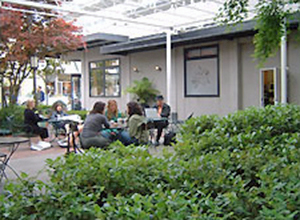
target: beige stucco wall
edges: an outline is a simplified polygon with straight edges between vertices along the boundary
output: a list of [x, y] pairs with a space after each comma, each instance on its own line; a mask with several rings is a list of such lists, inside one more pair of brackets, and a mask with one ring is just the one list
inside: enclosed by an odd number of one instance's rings
[[295, 35], [291, 35], [288, 39], [288, 52], [287, 56], [288, 60], [287, 64], [288, 66], [288, 83], [289, 87], [288, 88], [288, 102], [293, 103], [300, 104], [300, 43], [298, 39], [297, 41]]
[[129, 71], [129, 56], [111, 55], [101, 55], [99, 47], [95, 48], [90, 48], [85, 51], [76, 52], [68, 54], [64, 59], [69, 60], [74, 60], [78, 59], [82, 61], [82, 99], [82, 105], [85, 109], [90, 110], [95, 102], [100, 101], [107, 103], [108, 100], [113, 98], [99, 97], [90, 97], [89, 90], [89, 62], [93, 61], [97, 61], [112, 58], [119, 58], [121, 66], [120, 65], [121, 71], [120, 77], [121, 83], [121, 90], [122, 92], [121, 97], [114, 98], [117, 102], [121, 111], [126, 111], [126, 104], [130, 99], [129, 95], [124, 95], [123, 91], [129, 83], [130, 76]]
[[[175, 49], [175, 53], [176, 53], [174, 74], [176, 75], [177, 81], [177, 111], [181, 119], [185, 118], [193, 112], [195, 116], [198, 116], [206, 114], [216, 114], [225, 115], [237, 109], [238, 102], [237, 89], [237, 81], [238, 69], [236, 64], [236, 60], [238, 59], [236, 51], [237, 51], [237, 45], [236, 41], [222, 41], [220, 42], [213, 42], [205, 44], [190, 45], [185, 47], [179, 47]], [[192, 48], [198, 46], [213, 45], [218, 43], [219, 47], [219, 57], [220, 97], [184, 97], [184, 49], [188, 48]]]
[[[161, 49], [157, 49], [159, 50], [155, 50], [143, 52], [133, 53], [129, 55], [129, 62], [131, 67], [130, 70], [130, 82], [133, 82], [135, 80], [140, 80], [144, 77], [146, 77], [153, 82], [154, 87], [159, 90], [161, 94], [166, 95], [166, 61], [165, 57], [166, 55], [165, 50]], [[155, 66], [157, 66], [161, 67], [161, 71], [159, 71], [155, 70]], [[134, 72], [133, 69], [135, 66], [138, 70], [138, 72]]]
[[[232, 112], [252, 106], [260, 106], [260, 70], [257, 65], [259, 63], [253, 59], [254, 47], [252, 43], [253, 37], [244, 38], [199, 44], [176, 47], [172, 49], [172, 67], [171, 100], [168, 101], [171, 106], [173, 112], [177, 112], [180, 119], [184, 119], [192, 112], [197, 116], [208, 114], [214, 114], [225, 115]], [[106, 102], [111, 98], [93, 97], [89, 97], [89, 73], [88, 68], [89, 62], [111, 58], [120, 58], [121, 62], [121, 85], [122, 93], [121, 97], [116, 99], [122, 112], [126, 109], [126, 103], [132, 99], [132, 95], [124, 94], [124, 90], [135, 80], [139, 80], [143, 77], [148, 77], [153, 83], [156, 88], [166, 97], [166, 53], [164, 48], [148, 51], [132, 53], [125, 56], [112, 55], [108, 56], [101, 55], [99, 48], [94, 48], [89, 50], [69, 54], [67, 59], [78, 59], [82, 60], [82, 69], [83, 73], [82, 82], [83, 106], [87, 109], [91, 109], [93, 103], [99, 100]], [[220, 87], [220, 97], [184, 97], [184, 49], [215, 44], [219, 44], [219, 65]], [[298, 42], [289, 38], [288, 50], [289, 101], [295, 103], [300, 104], [299, 91], [300, 74], [299, 49]], [[280, 50], [276, 56], [269, 59], [262, 68], [277, 68], [280, 74]], [[155, 66], [161, 66], [161, 71], [155, 70]], [[133, 67], [137, 68], [138, 72], [133, 72]]]
[[[172, 49], [172, 77], [171, 90], [172, 94], [169, 102], [173, 112], [177, 112], [180, 119], [184, 119], [193, 112], [195, 116], [207, 114], [214, 114], [225, 115], [238, 109], [239, 101], [238, 85], [239, 83], [239, 58], [238, 53], [239, 49], [237, 40], [225, 40], [220, 42], [215, 42], [178, 47]], [[119, 57], [121, 60], [121, 82], [123, 91], [135, 80], [139, 80], [144, 77], [148, 77], [153, 83], [156, 88], [166, 97], [166, 54], [165, 49], [158, 49], [156, 50], [132, 53], [126, 56], [120, 56], [114, 55], [108, 56], [104, 56], [99, 53], [99, 48], [94, 48], [87, 51], [77, 52], [73, 54], [69, 54], [68, 59], [75, 59], [81, 57], [82, 63], [83, 76], [82, 80], [83, 90], [82, 88], [83, 105], [86, 109], [90, 109], [95, 101], [101, 100], [106, 102], [109, 98], [105, 98], [89, 97], [89, 78], [88, 65], [90, 61], [93, 61]], [[184, 97], [184, 49], [208, 45], [214, 45], [219, 44], [219, 57], [220, 97]], [[122, 94], [120, 98], [116, 98], [121, 110], [125, 110], [126, 104], [133, 96]], [[155, 71], [155, 65], [161, 66], [161, 71]], [[139, 71], [134, 73], [133, 67], [136, 67]]]
[[[172, 81], [171, 86], [172, 96], [170, 102], [173, 111], [178, 113], [180, 118], [184, 119], [193, 111], [195, 115], [214, 114], [225, 115], [232, 112], [252, 106], [260, 106], [260, 68], [257, 61], [253, 58], [254, 48], [252, 41], [252, 37], [199, 44], [177, 47], [172, 49]], [[220, 93], [220, 97], [210, 98], [212, 97], [184, 97], [184, 49], [189, 48], [215, 44], [219, 44]], [[157, 88], [165, 95], [166, 94], [165, 49], [130, 54], [131, 67], [138, 67], [142, 72], [137, 74], [131, 71], [131, 80], [140, 78], [146, 76], [153, 81]], [[300, 49], [299, 44], [294, 37], [290, 37], [288, 45], [288, 98], [289, 102], [300, 104], [300, 87], [298, 86], [300, 81], [300, 62], [298, 61]], [[280, 48], [276, 56], [269, 58], [261, 68], [277, 68], [280, 75]], [[153, 70], [157, 62], [163, 67], [161, 72], [157, 73]]]
[[279, 75], [280, 73], [280, 55], [279, 51], [274, 57], [269, 58], [263, 66], [259, 67], [258, 65], [258, 61], [254, 59], [253, 55], [254, 53], [254, 46], [252, 42], [253, 38], [249, 38], [239, 39], [239, 46], [241, 59], [240, 60], [240, 82], [239, 91], [241, 96], [240, 100], [240, 109], [244, 109], [251, 106], [261, 106], [261, 94], [260, 96], [261, 88], [260, 69], [277, 68]]
[[[184, 119], [193, 112], [197, 116], [205, 114], [216, 114], [225, 115], [238, 109], [238, 67], [237, 63], [238, 57], [238, 45], [236, 40], [228, 41], [214, 42], [207, 44], [190, 45], [185, 47], [178, 47], [172, 50], [172, 81], [171, 86], [172, 96], [169, 102], [173, 112], [178, 112], [179, 118]], [[213, 45], [215, 44], [219, 44], [220, 57], [219, 61], [220, 79], [220, 97], [184, 97], [184, 49], [198, 46], [209, 45]], [[145, 76], [152, 80], [156, 88], [166, 97], [166, 72], [165, 68], [166, 58], [165, 59], [166, 54], [164, 49], [157, 50], [134, 53], [129, 55], [130, 59], [131, 73], [130, 71], [131, 80], [139, 79]], [[162, 71], [155, 71], [154, 66], [158, 65], [162, 67]], [[138, 73], [132, 72], [132, 67], [136, 67], [140, 70]]]
[[254, 62], [252, 55], [254, 50], [254, 46], [249, 43], [243, 43], [239, 44], [241, 60], [240, 58], [240, 84], [239, 88], [240, 98], [240, 109], [244, 109], [250, 106], [259, 106], [260, 104], [260, 81], [259, 70], [256, 68], [257, 62]]
[[[240, 84], [239, 88], [240, 96], [240, 109], [244, 109], [250, 106], [261, 106], [260, 97], [260, 69], [258, 66], [258, 62], [253, 58], [254, 50], [254, 46], [252, 43], [253, 37], [249, 38], [239, 39], [239, 45], [241, 58], [240, 67], [241, 68], [240, 75]], [[288, 76], [288, 102], [293, 103], [300, 104], [300, 89], [299, 85], [300, 81], [300, 51], [299, 42], [295, 39], [295, 35], [291, 35], [288, 39], [288, 48], [287, 55], [288, 63], [287, 61], [288, 68], [287, 72]], [[269, 58], [265, 64], [260, 68], [277, 68], [278, 74], [282, 73], [281, 72], [281, 66], [280, 47], [276, 55], [276, 56]]]

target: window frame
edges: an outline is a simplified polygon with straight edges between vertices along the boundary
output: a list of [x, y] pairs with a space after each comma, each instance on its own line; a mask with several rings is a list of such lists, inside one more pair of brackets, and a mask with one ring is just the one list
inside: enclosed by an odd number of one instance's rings
[[[88, 63], [89, 73], [89, 97], [97, 97], [112, 98], [116, 98], [121, 97], [121, 86], [122, 88], [121, 81], [121, 59], [119, 58], [110, 58], [108, 59], [91, 61]], [[103, 72], [103, 82], [102, 89], [103, 95], [92, 95], [92, 84], [91, 82], [92, 70], [102, 70]], [[106, 95], [106, 75], [110, 75], [119, 76], [119, 90], [118, 95], [114, 96], [109, 95]], [[106, 66], [106, 62], [112, 60], [118, 60], [119, 64], [116, 66]], [[116, 74], [112, 74], [106, 73], [106, 69], [112, 69], [117, 67], [119, 70], [120, 71]], [[91, 64], [94, 63], [96, 64], [100, 62], [103, 64], [102, 67], [91, 68]]]
[[[220, 64], [219, 51], [219, 47], [218, 43], [213, 45], [201, 46], [188, 48], [184, 49], [184, 97], [220, 97]], [[213, 59], [211, 58], [216, 58], [217, 68], [216, 66], [217, 74], [217, 93], [215, 94], [188, 94], [187, 91], [187, 66], [187, 62], [189, 61], [196, 60]], [[192, 58], [188, 58], [187, 55], [189, 51], [199, 49], [201, 54], [201, 49], [207, 49], [210, 48], [216, 49], [216, 54], [214, 55], [201, 55]]]

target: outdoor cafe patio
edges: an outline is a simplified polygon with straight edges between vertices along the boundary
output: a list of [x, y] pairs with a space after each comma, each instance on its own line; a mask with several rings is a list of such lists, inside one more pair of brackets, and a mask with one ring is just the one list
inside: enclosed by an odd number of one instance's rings
[[[5, 0], [0, 2], [2, 3], [1, 8], [5, 10], [9, 10], [41, 16], [46, 15], [52, 17], [62, 17], [68, 21], [76, 19], [75, 25], [82, 26], [82, 35], [89, 35], [95, 33], [99, 30], [103, 33], [119, 35], [125, 35], [130, 39], [160, 33], [165, 33], [167, 49], [166, 58], [166, 73], [167, 77], [166, 86], [166, 101], [171, 103], [171, 61], [171, 36], [176, 33], [186, 31], [190, 28], [191, 24], [196, 28], [203, 27], [212, 23], [218, 9], [222, 6], [222, 2], [216, 1], [207, 2], [197, 1], [99, 1], [62, 1], [61, 4], [50, 4], [31, 1], [25, 1]], [[51, 158], [64, 154], [65, 150], [55, 145], [51, 148], [44, 151], [31, 151], [27, 143], [20, 143], [19, 147], [14, 153], [10, 161], [11, 165], [18, 171], [25, 171], [35, 174], [43, 165], [48, 154]], [[31, 66], [36, 69], [38, 62], [36, 55], [31, 61]], [[10, 170], [7, 179], [14, 178]], [[34, 89], [36, 89], [35, 75], [33, 76]], [[159, 148], [152, 148], [154, 155]], [[44, 10], [48, 10], [53, 12], [45, 14]], [[36, 137], [32, 137], [31, 140], [35, 141]], [[9, 4], [16, 6], [12, 8]], [[154, 137], [152, 130], [151, 137]]]
[[[298, 43], [295, 39], [299, 25], [299, 1], [232, 0], [106, 0], [0, 0], [0, 71], [1, 75], [0, 148], [0, 219], [57, 219], [61, 220], [82, 219], [257, 219], [300, 219], [300, 142], [299, 51]], [[74, 101], [80, 101], [80, 110], [69, 110], [68, 115], [79, 115], [85, 124], [95, 103], [100, 102], [101, 106], [111, 100], [115, 100], [123, 113], [120, 120], [104, 122], [116, 126], [111, 133], [128, 130], [124, 118], [132, 115], [127, 104], [134, 100], [141, 103], [145, 110], [145, 116], [142, 110], [136, 115], [146, 118], [140, 125], [141, 130], [149, 132], [147, 144], [138, 143], [126, 146], [113, 139], [108, 147], [82, 149], [82, 140], [78, 134], [78, 120], [62, 133], [54, 125], [67, 121], [70, 125], [72, 120], [64, 118], [53, 120], [48, 116], [50, 106], [36, 105], [45, 120], [38, 125], [49, 131], [51, 144], [44, 148], [37, 148], [40, 138], [28, 132], [23, 136], [12, 127], [23, 127], [25, 106], [14, 105], [23, 78], [29, 78], [33, 91], [24, 85], [34, 99], [32, 103], [38, 103], [36, 78], [38, 74], [47, 81], [47, 74], [55, 69], [57, 59], [77, 62], [82, 66], [71, 73], [74, 80], [67, 83], [70, 93], [65, 92], [63, 83], [56, 85], [57, 89]], [[157, 118], [146, 114], [146, 105], [154, 105], [162, 96], [171, 109], [169, 116]], [[142, 86], [143, 92], [156, 91], [156, 100], [148, 103], [136, 92], [130, 93], [130, 88]], [[156, 120], [167, 121], [161, 141], [157, 142]], [[37, 58], [44, 59], [53, 66], [40, 72]], [[170, 145], [162, 145], [172, 131], [176, 137]], [[8, 88], [9, 104], [3, 102], [4, 87]], [[162, 106], [151, 110], [161, 115]], [[219, 24], [220, 18], [222, 23], [229, 24], [230, 29]], [[103, 107], [97, 113], [105, 114]]]

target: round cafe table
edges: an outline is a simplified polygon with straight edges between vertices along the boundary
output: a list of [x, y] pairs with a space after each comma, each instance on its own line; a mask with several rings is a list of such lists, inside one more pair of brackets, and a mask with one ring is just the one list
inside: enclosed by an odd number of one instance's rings
[[8, 163], [13, 154], [15, 153], [21, 143], [25, 143], [30, 141], [29, 140], [28, 138], [20, 137], [0, 137], [0, 150], [5, 147], [9, 147], [9, 152], [10, 153], [6, 154], [0, 152], [0, 184], [2, 181], [3, 177], [7, 178], [5, 171], [6, 166], [8, 166]]

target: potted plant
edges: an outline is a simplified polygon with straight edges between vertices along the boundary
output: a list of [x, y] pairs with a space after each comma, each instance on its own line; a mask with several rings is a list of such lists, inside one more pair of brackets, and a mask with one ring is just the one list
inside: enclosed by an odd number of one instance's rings
[[159, 93], [159, 91], [158, 90], [154, 88], [152, 83], [147, 77], [143, 77], [140, 81], [136, 80], [133, 81], [133, 85], [127, 88], [126, 91], [127, 92], [133, 94], [134, 94], [135, 97], [134, 98], [144, 106], [146, 106], [150, 104], [150, 102], [152, 102]]

